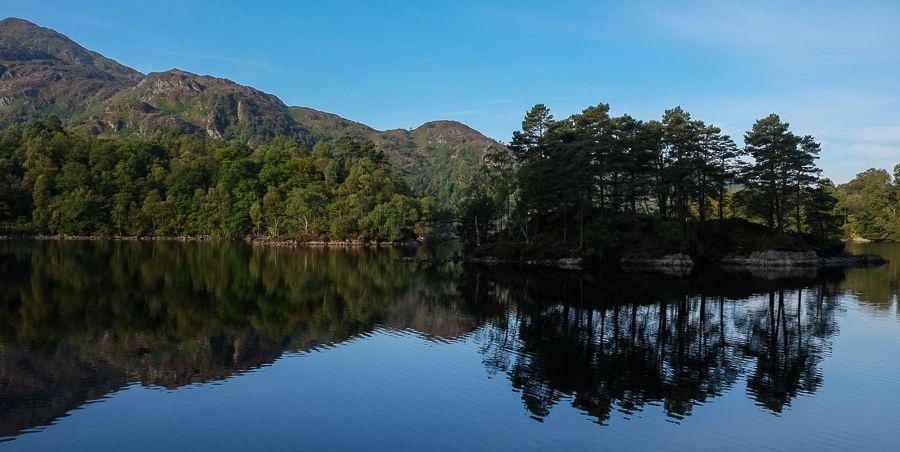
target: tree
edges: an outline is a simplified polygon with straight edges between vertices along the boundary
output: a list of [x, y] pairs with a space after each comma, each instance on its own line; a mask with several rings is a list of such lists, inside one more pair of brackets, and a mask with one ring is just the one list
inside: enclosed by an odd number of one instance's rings
[[724, 214], [725, 194], [728, 185], [733, 181], [735, 161], [737, 154], [736, 146], [729, 136], [722, 133], [720, 128], [710, 125], [706, 125], [698, 124], [699, 136], [698, 154], [695, 160], [696, 170], [696, 201], [701, 222], [707, 221], [708, 215], [709, 198], [714, 195], [717, 202], [719, 220], [723, 219]]
[[743, 182], [754, 195], [751, 199], [757, 209], [761, 211], [770, 230], [783, 232], [787, 197], [789, 193], [792, 170], [791, 162], [799, 162], [797, 146], [800, 140], [789, 131], [789, 124], [782, 122], [778, 115], [772, 114], [755, 122], [751, 130], [744, 135], [745, 146], [744, 151], [746, 155], [753, 158], [753, 164], [747, 168], [747, 175]]
[[257, 202], [252, 204], [249, 211], [249, 215], [254, 226], [254, 235], [259, 235], [263, 223], [262, 218], [262, 210], [260, 204]]
[[821, 145], [811, 136], [807, 135], [799, 139], [799, 146], [794, 148], [788, 158], [788, 172], [786, 184], [790, 186], [795, 196], [794, 202], [795, 206], [795, 223], [797, 232], [802, 232], [802, 222], [801, 209], [804, 202], [803, 195], [808, 192], [806, 190], [818, 181], [821, 171], [816, 167], [815, 162], [821, 150]]
[[457, 223], [457, 233], [466, 245], [478, 247], [487, 240], [489, 233], [493, 230], [496, 219], [497, 210], [489, 191], [490, 184], [487, 171], [481, 171], [473, 176], [464, 186], [462, 193], [461, 202], [458, 207], [459, 217]]
[[263, 196], [261, 208], [262, 222], [266, 227], [268, 235], [278, 236], [281, 231], [285, 212], [283, 199], [278, 189], [274, 186], [270, 185], [265, 195]]
[[703, 124], [691, 120], [691, 115], [679, 106], [664, 113], [662, 122], [663, 130], [664, 160], [665, 164], [663, 178], [669, 181], [673, 189], [675, 212], [675, 219], [684, 224], [690, 215], [689, 211], [691, 196], [696, 187], [697, 162], [699, 149], [699, 130], [703, 128]]
[[553, 117], [548, 108], [542, 104], [536, 104], [526, 114], [522, 124], [522, 130], [514, 132], [509, 147], [519, 166], [518, 176], [518, 183], [521, 188], [520, 202], [524, 212], [523, 234], [527, 241], [532, 233], [528, 228], [534, 217], [534, 235], [538, 232], [549, 198], [545, 185], [552, 171], [551, 167], [547, 164], [548, 152], [548, 147], [545, 142], [545, 138], [553, 125]]
[[832, 182], [828, 179], [820, 179], [815, 187], [809, 188], [806, 191], [807, 196], [803, 199], [805, 215], [805, 221], [808, 231], [815, 236], [827, 239], [832, 239], [837, 237], [840, 233], [841, 217], [836, 214], [837, 199], [834, 194], [836, 189]]
[[303, 188], [296, 188], [288, 194], [285, 204], [285, 214], [286, 222], [291, 231], [298, 233], [302, 233], [306, 238], [323, 232], [319, 225], [325, 218], [326, 197], [323, 192], [321, 185], [310, 185]]

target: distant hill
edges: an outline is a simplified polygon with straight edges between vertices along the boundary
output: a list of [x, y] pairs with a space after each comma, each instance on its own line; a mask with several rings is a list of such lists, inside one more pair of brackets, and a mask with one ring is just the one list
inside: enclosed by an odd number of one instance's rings
[[295, 119], [313, 133], [318, 140], [329, 140], [344, 136], [371, 140], [377, 148], [385, 153], [393, 164], [399, 168], [416, 192], [433, 195], [445, 200], [454, 200], [461, 182], [475, 169], [479, 167], [484, 156], [490, 149], [502, 148], [502, 144], [459, 122], [443, 120], [428, 122], [412, 130], [398, 129], [379, 131], [364, 124], [343, 118], [335, 114], [323, 112], [304, 107], [290, 107]]
[[288, 107], [278, 97], [226, 79], [196, 74], [176, 69], [144, 75], [79, 45], [60, 33], [17, 18], [0, 20], [0, 128], [44, 119], [50, 115], [58, 115], [67, 126], [86, 130], [94, 134], [148, 137], [159, 131], [176, 131], [241, 142], [254, 146], [280, 135], [286, 136], [305, 146], [346, 136], [371, 140], [405, 176], [416, 192], [452, 200], [457, 192], [459, 183], [478, 167], [487, 150], [503, 146], [466, 125], [453, 121], [432, 121], [411, 130], [400, 129], [381, 131], [337, 115], [299, 106]]
[[441, 199], [451, 201], [457, 199], [460, 184], [475, 170], [480, 167], [483, 157], [490, 150], [504, 146], [460, 122], [440, 120], [426, 123], [410, 131], [399, 129], [380, 132], [369, 137], [377, 147], [385, 152], [403, 171], [412, 187], [419, 192], [434, 195]]
[[118, 92], [138, 84], [143, 77], [141, 73], [84, 48], [63, 35], [21, 19], [9, 18], [0, 21], [0, 125], [24, 124], [31, 120], [54, 114], [66, 120], [79, 116], [92, 106], [104, 101]]

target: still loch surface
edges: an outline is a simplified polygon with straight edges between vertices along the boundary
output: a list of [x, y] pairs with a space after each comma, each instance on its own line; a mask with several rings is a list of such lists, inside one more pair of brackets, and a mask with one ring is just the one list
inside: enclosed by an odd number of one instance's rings
[[852, 245], [853, 251], [881, 254], [892, 262], [884, 268], [782, 273], [709, 271], [688, 276], [637, 274], [587, 274], [557, 270], [397, 263], [400, 251], [264, 249], [237, 243], [53, 242], [0, 241], [0, 450], [40, 451], [45, 450], [603, 450], [897, 450], [900, 445], [900, 325], [898, 295], [900, 244]]

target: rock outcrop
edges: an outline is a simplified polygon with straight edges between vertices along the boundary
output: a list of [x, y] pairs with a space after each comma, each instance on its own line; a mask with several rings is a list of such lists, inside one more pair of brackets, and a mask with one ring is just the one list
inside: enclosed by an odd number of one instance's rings
[[715, 263], [725, 266], [771, 267], [817, 267], [822, 265], [822, 261], [814, 250], [804, 251], [788, 251], [768, 250], [766, 251], [757, 251], [745, 256], [735, 255], [727, 256], [714, 260]]
[[623, 269], [630, 270], [672, 270], [689, 272], [695, 265], [693, 258], [686, 254], [672, 254], [662, 256], [654, 257], [642, 255], [632, 255], [624, 257], [620, 261], [620, 265]]
[[879, 256], [866, 254], [858, 255], [847, 253], [841, 255], [821, 257], [814, 251], [785, 251], [770, 250], [755, 252], [745, 256], [729, 256], [712, 261], [716, 264], [724, 266], [768, 268], [785, 267], [810, 267], [814, 268], [825, 267], [859, 267], [883, 265], [888, 261]]

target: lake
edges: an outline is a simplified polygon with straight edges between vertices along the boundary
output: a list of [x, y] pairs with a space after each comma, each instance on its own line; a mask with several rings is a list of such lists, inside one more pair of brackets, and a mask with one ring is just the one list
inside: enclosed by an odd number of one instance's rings
[[900, 441], [900, 321], [900, 244], [850, 245], [853, 251], [880, 254], [892, 262], [880, 268], [825, 271], [758, 272], [713, 270], [688, 275], [585, 273], [557, 269], [397, 263], [402, 251], [255, 248], [242, 243], [4, 241], [0, 249], [0, 450], [193, 450], [723, 450], [896, 450]]

